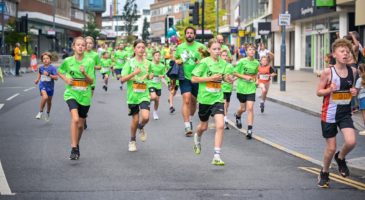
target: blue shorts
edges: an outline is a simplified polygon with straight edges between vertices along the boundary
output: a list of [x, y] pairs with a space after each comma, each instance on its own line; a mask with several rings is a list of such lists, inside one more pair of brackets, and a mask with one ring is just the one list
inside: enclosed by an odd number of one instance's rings
[[116, 75], [121, 75], [122, 69], [114, 69]]
[[363, 98], [358, 99], [359, 107], [360, 110], [365, 110], [365, 97]]
[[185, 92], [189, 92], [195, 97], [197, 97], [198, 91], [199, 86], [198, 83], [192, 83], [191, 80], [185, 79], [183, 80], [179, 80], [180, 85], [179, 85], [181, 93], [182, 94], [187, 93]]
[[40, 86], [39, 91], [40, 89], [40, 95], [42, 96], [41, 90], [42, 92], [42, 90], [46, 91], [47, 95], [51, 97], [52, 97], [54, 93], [54, 89]]

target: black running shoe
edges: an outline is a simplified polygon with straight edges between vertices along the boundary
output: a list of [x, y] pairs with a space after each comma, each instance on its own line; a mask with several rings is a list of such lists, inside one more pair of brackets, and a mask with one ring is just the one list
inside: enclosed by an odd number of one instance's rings
[[328, 188], [329, 186], [329, 180], [330, 182], [329, 176], [329, 172], [323, 172], [322, 169], [318, 177], [318, 187], [323, 188]]
[[252, 130], [247, 130], [247, 133], [246, 138], [250, 140], [251, 138], [252, 140], [252, 133], [253, 135]]
[[236, 113], [234, 114], [236, 121], [236, 125], [238, 129], [241, 129], [242, 127], [241, 118], [236, 115]]
[[190, 123], [191, 130], [193, 130], [193, 122], [191, 120]]
[[79, 150], [77, 147], [73, 147], [71, 151], [70, 158], [70, 160], [78, 160], [79, 158], [79, 153], [80, 155]]
[[107, 85], [106, 87], [105, 85], [105, 91], [109, 90], [108, 89]]
[[260, 104], [261, 113], [264, 113], [264, 103], [262, 101]]
[[170, 107], [170, 114], [174, 113], [175, 112], [175, 108], [174, 107]]
[[87, 128], [87, 123], [85, 118], [84, 126], [84, 130], [88, 129]]
[[349, 176], [350, 172], [347, 166], [345, 158], [343, 159], [339, 159], [338, 156], [340, 152], [339, 150], [335, 155], [335, 157], [334, 157], [336, 162], [337, 162], [339, 172], [341, 176], [345, 177]]
[[120, 86], [120, 90], [123, 90], [123, 86]]
[[104, 85], [102, 88], [106, 91], [107, 91], [107, 87]]
[[224, 128], [225, 130], [229, 130], [230, 129], [228, 125], [228, 122], [225, 122]]

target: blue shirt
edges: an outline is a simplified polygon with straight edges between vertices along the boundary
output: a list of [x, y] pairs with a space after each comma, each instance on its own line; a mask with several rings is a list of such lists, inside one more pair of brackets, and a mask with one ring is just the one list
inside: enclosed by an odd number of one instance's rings
[[48, 72], [49, 75], [57, 75], [57, 70], [55, 66], [51, 65], [50, 65], [47, 67], [46, 68], [43, 64], [39, 69], [39, 73], [41, 77], [39, 84], [40, 89], [41, 88], [45, 88], [47, 90], [53, 90], [54, 88], [54, 79], [53, 79], [49, 76], [47, 76], [43, 75], [44, 71]]

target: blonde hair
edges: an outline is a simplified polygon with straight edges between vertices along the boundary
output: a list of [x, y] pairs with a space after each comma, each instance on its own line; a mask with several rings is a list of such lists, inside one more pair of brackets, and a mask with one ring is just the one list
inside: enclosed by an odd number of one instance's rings
[[74, 39], [72, 45], [73, 46], [74, 46], [77, 40], [81, 40], [85, 42], [86, 44], [85, 38], [84, 38], [80, 36], [79, 36], [75, 38]]
[[361, 83], [362, 86], [365, 86], [365, 63], [360, 63], [358, 67], [358, 68], [360, 72], [360, 76], [362, 80]]

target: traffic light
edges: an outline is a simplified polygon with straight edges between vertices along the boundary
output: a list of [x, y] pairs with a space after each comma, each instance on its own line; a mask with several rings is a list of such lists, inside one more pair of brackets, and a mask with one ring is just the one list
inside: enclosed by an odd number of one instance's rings
[[189, 4], [189, 24], [198, 25], [199, 25], [199, 4], [200, 3], [196, 2], [193, 4]]
[[28, 32], [28, 15], [24, 16], [21, 16], [20, 21], [17, 21], [16, 24], [16, 28], [17, 32], [22, 32], [27, 34]]
[[169, 28], [173, 28], [175, 24], [174, 20], [176, 19], [172, 16], [168, 16], [167, 21], [167, 30], [169, 30]]

